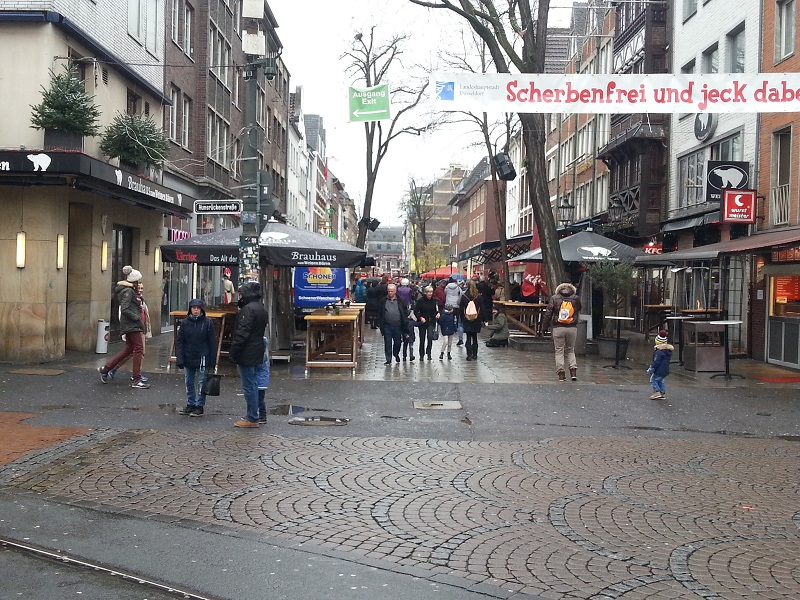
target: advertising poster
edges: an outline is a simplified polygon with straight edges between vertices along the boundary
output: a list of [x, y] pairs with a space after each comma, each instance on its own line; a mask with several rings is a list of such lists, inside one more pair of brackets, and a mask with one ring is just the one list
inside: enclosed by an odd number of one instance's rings
[[320, 307], [330, 303], [337, 302], [344, 297], [347, 284], [346, 270], [342, 268], [318, 267], [296, 267], [294, 277], [294, 291], [295, 307], [306, 312], [311, 312], [305, 309]]

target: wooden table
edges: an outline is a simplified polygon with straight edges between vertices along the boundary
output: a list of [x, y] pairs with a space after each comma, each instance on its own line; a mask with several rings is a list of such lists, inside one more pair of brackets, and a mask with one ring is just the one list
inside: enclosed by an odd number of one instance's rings
[[[672, 313], [674, 307], [671, 305], [657, 304], [659, 305], [644, 305], [644, 325], [645, 341], [647, 341], [649, 337], [649, 332], [654, 329], [657, 332], [661, 328], [661, 324], [665, 323], [666, 317]], [[650, 324], [653, 317], [655, 317], [655, 323]]]
[[548, 304], [518, 302], [510, 301], [494, 301], [494, 305], [503, 307], [509, 324], [514, 326], [527, 333], [536, 336], [540, 336], [543, 334], [541, 325], [544, 312]]
[[[359, 347], [363, 346], [363, 342], [364, 338], [363, 334], [364, 326], [364, 312], [366, 304], [364, 303], [352, 303], [348, 306], [340, 306], [339, 308], [340, 314], [357, 314], [358, 316], [357, 326], [358, 340]], [[310, 313], [313, 315], [327, 315], [327, 310], [324, 308], [319, 308]]]
[[358, 354], [358, 322], [361, 311], [352, 309], [348, 310], [342, 309], [339, 315], [333, 315], [313, 313], [305, 317], [307, 325], [306, 360], [306, 369], [313, 367], [333, 367], [337, 368], [348, 367], [354, 370], [357, 364]]
[[[222, 347], [223, 339], [228, 339], [226, 328], [226, 324], [233, 324], [237, 311], [236, 306], [232, 309], [227, 308], [220, 310], [211, 309], [205, 310], [205, 316], [211, 320], [215, 327], [217, 336], [217, 341], [216, 364], [219, 364], [219, 359], [222, 352]], [[173, 318], [173, 339], [170, 354], [169, 363], [176, 362], [175, 350], [177, 338], [177, 334], [181, 321], [187, 317], [187, 311], [171, 311], [170, 314]]]

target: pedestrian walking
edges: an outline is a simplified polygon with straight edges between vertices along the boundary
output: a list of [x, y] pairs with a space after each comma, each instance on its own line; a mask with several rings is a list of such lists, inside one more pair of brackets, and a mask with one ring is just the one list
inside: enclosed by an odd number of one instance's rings
[[544, 315], [543, 324], [545, 328], [551, 326], [554, 345], [556, 369], [559, 381], [566, 381], [565, 366], [565, 356], [569, 366], [571, 381], [577, 381], [577, 363], [575, 355], [575, 346], [577, 335], [577, 324], [582, 303], [576, 293], [576, 288], [570, 283], [562, 283], [556, 288], [555, 293], [550, 299]]
[[134, 284], [142, 279], [142, 274], [127, 264], [122, 270], [126, 278], [118, 282], [115, 289], [120, 310], [120, 332], [125, 336], [125, 347], [103, 366], [99, 368], [101, 381], [108, 384], [109, 378], [108, 372], [125, 362], [128, 358], [132, 358], [132, 368], [131, 387], [135, 389], [148, 389], [150, 384], [142, 380], [141, 368], [144, 349], [144, 337], [145, 325], [143, 319], [142, 306], [134, 288]]
[[414, 346], [416, 339], [415, 331], [417, 327], [417, 322], [413, 317], [413, 313], [409, 307], [403, 327], [402, 348], [402, 359], [404, 363], [408, 357], [411, 362], [415, 361]]
[[234, 285], [230, 278], [231, 272], [229, 268], [226, 268], [224, 272], [223, 279], [223, 304], [233, 303], [235, 299], [235, 294]]
[[440, 354], [439, 359], [443, 360], [446, 351], [448, 361], [452, 359], [451, 351], [453, 336], [456, 332], [457, 326], [456, 319], [457, 309], [445, 308], [440, 311], [439, 323], [442, 342], [440, 349]]
[[391, 365], [393, 355], [396, 361], [400, 363], [400, 352], [403, 332], [405, 328], [405, 323], [407, 319], [408, 309], [403, 301], [397, 297], [397, 286], [391, 282], [387, 287], [387, 297], [382, 300], [378, 315], [378, 322], [381, 333], [384, 338], [385, 365]]
[[445, 307], [446, 297], [445, 286], [450, 282], [447, 280], [441, 280], [435, 288], [433, 296], [436, 299], [438, 308], [440, 311]]
[[430, 285], [424, 288], [422, 297], [416, 302], [414, 310], [417, 320], [419, 332], [419, 356], [422, 361], [426, 355], [429, 362], [431, 359], [431, 352], [433, 341], [433, 334], [435, 334], [437, 320], [440, 315], [435, 298], [433, 297], [434, 289]]
[[413, 296], [413, 291], [410, 285], [410, 282], [408, 278], [402, 278], [400, 284], [397, 288], [397, 296], [405, 303], [407, 307], [412, 308], [414, 299]]
[[267, 312], [261, 300], [262, 296], [260, 283], [255, 282], [247, 282], [239, 288], [238, 312], [229, 353], [230, 360], [237, 364], [247, 408], [247, 415], [233, 424], [237, 427], [248, 428], [259, 428], [258, 372], [263, 363], [265, 351], [263, 340], [267, 323]]
[[192, 299], [188, 305], [188, 313], [186, 318], [182, 320], [177, 332], [175, 348], [176, 364], [179, 369], [184, 369], [184, 375], [187, 403], [178, 413], [184, 416], [199, 417], [203, 416], [206, 397], [202, 390], [207, 374], [216, 367], [217, 336], [213, 323], [206, 315], [204, 309], [204, 302], [200, 299]]
[[654, 393], [650, 397], [651, 400], [666, 400], [666, 392], [665, 379], [669, 374], [670, 370], [669, 367], [674, 347], [668, 343], [668, 332], [665, 330], [660, 330], [656, 336], [652, 363], [647, 370], [647, 373], [651, 375], [650, 382]]
[[[148, 307], [143, 296], [144, 283], [140, 280], [134, 283], [134, 289], [137, 299], [141, 305], [142, 319], [144, 327], [144, 338], [142, 344], [142, 357], [146, 356], [146, 341], [152, 338], [152, 326]], [[109, 378], [113, 379], [120, 367], [130, 358], [126, 357], [113, 368], [109, 370], [107, 374]], [[142, 382], [147, 383], [150, 379], [141, 372], [140, 377]], [[131, 376], [131, 381], [134, 379]]]
[[367, 303], [367, 288], [364, 283], [363, 279], [359, 278], [355, 285], [354, 294], [355, 302], [360, 303]]
[[467, 361], [477, 360], [477, 351], [478, 347], [477, 336], [480, 332], [484, 321], [487, 317], [485, 315], [487, 311], [484, 307], [483, 296], [479, 293], [475, 282], [471, 281], [466, 292], [461, 296], [459, 316], [461, 320], [466, 338]]
[[491, 337], [486, 343], [486, 347], [504, 347], [508, 346], [509, 332], [508, 322], [502, 304], [492, 310], [493, 317], [492, 321], [488, 323], [487, 327], [492, 333]]
[[367, 297], [365, 309], [365, 317], [370, 326], [371, 329], [377, 329], [378, 317], [382, 300], [380, 292], [375, 282], [369, 282], [367, 289]]

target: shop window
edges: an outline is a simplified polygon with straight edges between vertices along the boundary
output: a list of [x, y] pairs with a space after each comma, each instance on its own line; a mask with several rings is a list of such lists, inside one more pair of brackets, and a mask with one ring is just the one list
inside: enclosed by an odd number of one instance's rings
[[800, 318], [800, 275], [793, 276], [781, 276], [772, 278], [771, 293], [771, 308], [770, 312], [771, 316], [787, 316]]

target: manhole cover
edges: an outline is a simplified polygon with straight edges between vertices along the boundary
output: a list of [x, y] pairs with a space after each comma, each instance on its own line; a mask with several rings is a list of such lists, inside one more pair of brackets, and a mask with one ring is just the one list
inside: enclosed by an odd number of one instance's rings
[[460, 401], [423, 401], [419, 400], [417, 401], [413, 401], [413, 405], [415, 409], [428, 410], [454, 410], [463, 408]]
[[28, 369], [15, 369], [10, 372], [16, 374], [30, 375], [34, 375], [53, 376], [62, 374], [66, 371], [53, 369], [35, 368], [30, 368]]
[[347, 425], [350, 419], [348, 418], [320, 417], [314, 416], [312, 417], [296, 417], [289, 420], [288, 423], [292, 425], [313, 426], [342, 426]]

